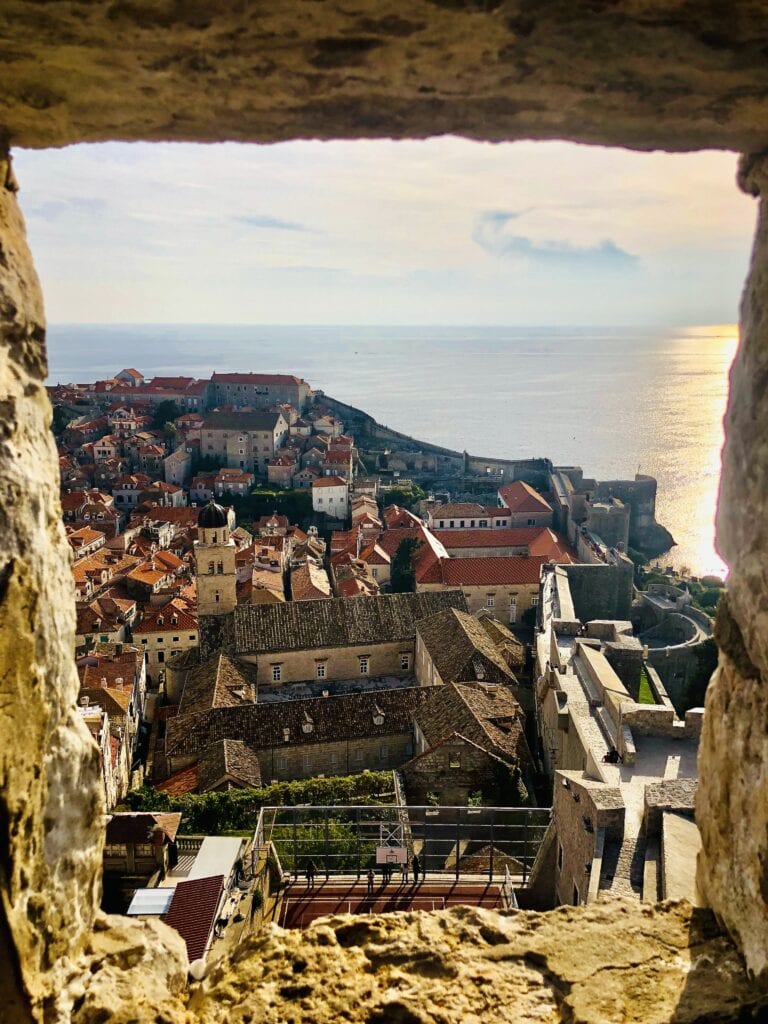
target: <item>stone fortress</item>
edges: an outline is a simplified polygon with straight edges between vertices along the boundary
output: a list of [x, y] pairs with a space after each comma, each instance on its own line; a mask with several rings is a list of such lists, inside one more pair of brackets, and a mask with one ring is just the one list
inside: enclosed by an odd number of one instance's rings
[[98, 913], [102, 797], [93, 747], [77, 714], [69, 560], [57, 505], [58, 478], [45, 381], [45, 320], [40, 286], [26, 240], [9, 149], [112, 139], [273, 141], [297, 137], [417, 137], [448, 132], [486, 139], [552, 138], [671, 151], [718, 148], [742, 153], [738, 184], [761, 203], [768, 192], [768, 71], [764, 51], [768, 10], [739, 0], [730, 5], [574, 5], [563, 0], [535, 8], [510, 0], [490, 0], [284, 4], [267, 11], [252, 5], [183, 3], [39, 4], [10, 0], [4, 8], [2, 139], [0, 207], [3, 428], [0, 481], [3, 514], [0, 634], [4, 669], [0, 745], [3, 790], [0, 839], [0, 989], [7, 1021], [219, 1021], [350, 1020], [417, 1022], [494, 1018], [500, 1021], [716, 1021], [754, 1018], [766, 1004], [768, 815], [766, 750], [768, 636], [763, 609], [768, 595], [768, 396], [760, 383], [768, 367], [768, 223], [762, 210], [743, 302], [741, 342], [732, 373], [718, 528], [718, 547], [731, 568], [728, 597], [718, 614], [719, 666], [709, 690], [699, 750], [700, 780], [696, 811], [702, 842], [697, 883], [707, 912], [683, 902], [644, 906], [614, 903], [561, 910], [540, 916], [445, 912], [356, 922], [338, 918], [302, 933], [268, 935], [191, 990], [185, 988], [187, 963], [181, 942], [168, 928], [107, 918]]

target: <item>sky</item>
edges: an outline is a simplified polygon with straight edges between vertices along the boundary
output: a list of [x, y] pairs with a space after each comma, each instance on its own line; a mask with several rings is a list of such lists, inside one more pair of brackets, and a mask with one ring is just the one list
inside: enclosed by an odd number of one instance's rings
[[445, 136], [427, 141], [292, 142], [272, 145], [111, 143], [15, 153], [15, 166], [31, 247], [42, 282], [49, 323], [179, 323], [513, 325], [678, 325], [734, 322], [748, 262], [756, 203], [735, 186], [736, 156], [728, 153], [647, 154], [562, 143], [486, 144]]

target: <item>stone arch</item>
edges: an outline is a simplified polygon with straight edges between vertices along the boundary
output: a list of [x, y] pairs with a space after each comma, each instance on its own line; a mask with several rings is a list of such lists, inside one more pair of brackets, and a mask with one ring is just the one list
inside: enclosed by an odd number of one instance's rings
[[[74, 629], [67, 550], [58, 512], [58, 479], [45, 392], [45, 323], [40, 288], [26, 242], [9, 155], [11, 146], [46, 146], [107, 139], [272, 141], [297, 137], [420, 137], [449, 132], [480, 139], [556, 138], [648, 149], [724, 148], [744, 152], [740, 185], [762, 201], [753, 261], [742, 304], [742, 340], [732, 374], [718, 531], [719, 547], [732, 568], [730, 594], [717, 627], [721, 663], [710, 691], [702, 752], [698, 818], [704, 844], [699, 876], [708, 900], [740, 943], [752, 970], [765, 972], [768, 947], [768, 697], [763, 683], [768, 677], [768, 387], [768, 232], [762, 200], [767, 193], [768, 65], [765, 60], [768, 8], [741, 0], [721, 5], [643, 0], [637, 5], [558, 0], [533, 6], [512, 0], [372, 0], [248, 4], [238, 0], [113, 0], [105, 4], [7, 1], [0, 67], [3, 103], [0, 107], [0, 507], [0, 780], [0, 985], [18, 1019], [42, 1019], [76, 974], [78, 957], [99, 945], [94, 936], [98, 886], [100, 792], [93, 750], [73, 708], [77, 682], [70, 654]], [[178, 965], [168, 969], [164, 984], [177, 980]]]

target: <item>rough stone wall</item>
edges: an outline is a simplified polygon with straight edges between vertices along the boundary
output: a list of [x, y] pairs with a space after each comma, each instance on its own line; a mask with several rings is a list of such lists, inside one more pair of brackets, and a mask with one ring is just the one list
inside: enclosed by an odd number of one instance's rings
[[78, 683], [73, 658], [74, 618], [73, 588], [58, 499], [57, 458], [50, 429], [51, 411], [43, 386], [46, 367], [43, 343], [45, 327], [41, 293], [27, 245], [8, 160], [0, 154], [0, 665], [0, 990], [12, 1007], [29, 999], [37, 1008], [57, 989], [61, 959], [76, 954], [87, 939], [96, 905], [104, 803], [97, 749], [74, 707]]
[[768, 142], [768, 66], [763, 49], [768, 32], [768, 8], [755, 0], [704, 3], [645, 0], [593, 3], [582, 0], [415, 0], [283, 1], [278, 4], [233, 0], [117, 0], [107, 3], [6, 1], [3, 6], [0, 124], [15, 145], [56, 145], [109, 138], [270, 141], [297, 137], [382, 136], [421, 137], [449, 132], [483, 139], [573, 138], [588, 142], [677, 150], [712, 147], [756, 152]]
[[[267, 937], [244, 955], [235, 972], [222, 966], [188, 1011], [174, 994], [185, 969], [178, 945], [164, 929], [104, 921], [89, 939], [97, 891], [102, 801], [95, 748], [76, 714], [71, 583], [57, 500], [57, 471], [45, 395], [44, 318], [7, 160], [0, 155], [0, 681], [0, 991], [6, 1018], [115, 1022], [159, 1017], [166, 1020], [336, 1020], [352, 1007], [371, 1024], [494, 1016], [501, 1020], [728, 1020], [756, 999], [728, 942], [701, 933], [701, 920], [684, 909], [585, 912], [529, 921], [467, 912], [320, 926], [303, 935]], [[292, 0], [276, 5], [228, 0], [114, 0], [108, 4], [7, 0], [0, 32], [0, 141], [35, 147], [98, 139], [222, 139], [459, 134], [488, 139], [555, 138], [674, 150], [719, 146], [757, 153], [768, 145], [768, 6], [751, 0], [716, 5], [643, 0], [611, 4], [559, 0], [533, 5], [517, 0], [412, 0], [351, 0], [343, 5]], [[721, 664], [708, 694], [697, 810], [703, 845], [699, 868], [702, 891], [743, 947], [754, 972], [768, 967], [768, 601], [768, 225], [762, 215], [742, 310], [743, 338], [732, 376], [718, 533], [721, 551], [732, 567], [730, 593], [718, 623]], [[762, 198], [768, 190], [767, 162], [758, 156], [742, 162], [742, 185]]]
[[630, 615], [632, 596], [633, 575], [632, 562], [622, 561], [615, 565], [597, 564], [585, 564], [569, 565], [565, 567], [576, 614], [582, 622], [588, 622], [593, 619], [607, 619], [628, 620]]
[[741, 343], [731, 373], [717, 532], [719, 549], [731, 567], [727, 599], [720, 602], [715, 633], [720, 652], [720, 665], [709, 688], [700, 751], [700, 785], [697, 797], [697, 819], [704, 844], [699, 860], [699, 887], [743, 946], [752, 970], [768, 970], [768, 686], [768, 335], [768, 159], [760, 157], [742, 159], [739, 181], [746, 192], [760, 197], [760, 212], [750, 272], [741, 303]]

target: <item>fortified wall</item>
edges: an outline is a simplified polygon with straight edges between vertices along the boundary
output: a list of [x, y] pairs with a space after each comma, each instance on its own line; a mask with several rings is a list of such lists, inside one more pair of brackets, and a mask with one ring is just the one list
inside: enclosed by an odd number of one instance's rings
[[347, 424], [358, 441], [379, 441], [396, 449], [416, 450], [435, 456], [435, 469], [430, 475], [444, 476], [478, 477], [487, 481], [491, 487], [532, 474], [547, 474], [551, 469], [551, 462], [545, 458], [511, 460], [471, 455], [423, 441], [379, 423], [367, 413], [355, 407], [324, 395], [321, 402], [327, 405]]
[[[525, 5], [515, 0], [425, 0], [311, 4], [290, 0], [270, 8], [228, 0], [45, 4], [8, 0], [4, 8], [0, 126], [0, 434], [0, 652], [3, 668], [0, 726], [0, 989], [5, 1020], [56, 1024], [161, 1020], [168, 1024], [257, 1020], [421, 1024], [434, 1020], [569, 1021], [702, 1022], [747, 1019], [766, 1006], [768, 965], [768, 627], [768, 390], [754, 385], [768, 376], [768, 228], [763, 203], [768, 188], [768, 70], [762, 41], [768, 36], [768, 7], [737, 0], [728, 5], [576, 4]], [[730, 149], [742, 153], [739, 185], [762, 202], [741, 315], [741, 339], [731, 377], [717, 543], [731, 570], [727, 599], [720, 603], [716, 633], [721, 658], [708, 692], [700, 750], [697, 822], [702, 837], [698, 882], [710, 911], [679, 905], [565, 907], [543, 916], [457, 911], [317, 923], [303, 933], [271, 932], [216, 967], [202, 985], [186, 989], [187, 965], [180, 939], [164, 926], [99, 915], [102, 798], [95, 747], [75, 712], [74, 624], [69, 559], [58, 503], [58, 467], [43, 382], [46, 374], [45, 321], [40, 287], [26, 239], [8, 148], [123, 139], [274, 141], [293, 137], [420, 137], [450, 132], [488, 140], [554, 138], [654, 150]]]

